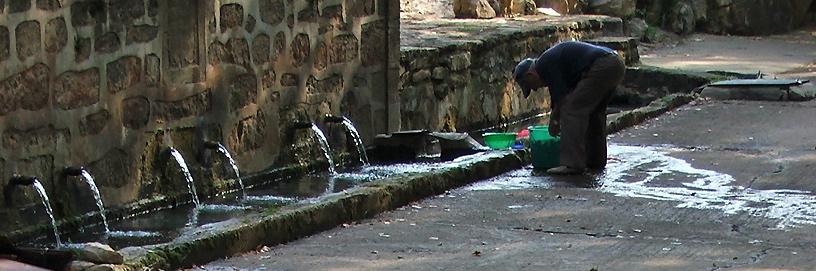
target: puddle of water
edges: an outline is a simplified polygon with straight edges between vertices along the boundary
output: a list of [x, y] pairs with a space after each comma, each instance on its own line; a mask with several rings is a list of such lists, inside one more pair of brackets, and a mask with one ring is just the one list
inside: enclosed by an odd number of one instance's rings
[[[721, 211], [729, 215], [743, 212], [778, 220], [777, 228], [784, 228], [804, 224], [816, 225], [816, 196], [812, 192], [782, 189], [774, 190], [757, 190], [733, 185], [734, 179], [731, 175], [709, 170], [695, 168], [684, 160], [668, 156], [675, 149], [662, 147], [646, 147], [611, 145], [608, 150], [610, 159], [605, 172], [601, 177], [599, 190], [621, 196], [680, 202], [676, 207], [683, 208], [712, 209]], [[663, 186], [665, 178], [679, 178], [687, 181], [678, 183], [681, 187], [653, 186], [658, 180]]]

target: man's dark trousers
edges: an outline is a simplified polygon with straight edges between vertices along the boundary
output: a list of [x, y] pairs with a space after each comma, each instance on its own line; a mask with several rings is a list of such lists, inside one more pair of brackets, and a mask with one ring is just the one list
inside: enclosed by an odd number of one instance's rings
[[578, 169], [601, 169], [605, 167], [607, 156], [606, 125], [606, 109], [613, 93], [618, 85], [622, 82], [625, 71], [625, 64], [617, 54], [611, 54], [597, 58], [583, 74], [575, 89], [565, 97], [560, 109], [561, 140], [560, 153], [560, 165]]

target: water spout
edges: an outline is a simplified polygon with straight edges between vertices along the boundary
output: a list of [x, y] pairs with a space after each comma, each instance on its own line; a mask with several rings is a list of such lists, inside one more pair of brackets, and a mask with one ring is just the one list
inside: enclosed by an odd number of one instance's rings
[[4, 195], [6, 198], [7, 202], [11, 202], [12, 190], [17, 186], [33, 186], [37, 192], [41, 199], [41, 201], [49, 217], [54, 233], [57, 248], [62, 246], [62, 245], [53, 211], [51, 207], [49, 199], [44, 188], [37, 178], [32, 176], [23, 176], [15, 174], [10, 180], [4, 191]]
[[67, 167], [63, 169], [63, 173], [67, 176], [81, 176], [82, 178], [90, 188], [92, 192], [104, 226], [105, 233], [109, 233], [110, 231], [109, 225], [106, 217], [104, 204], [103, 204], [100, 192], [91, 174], [83, 167]]
[[208, 149], [215, 149], [225, 157], [228, 161], [233, 170], [235, 177], [239, 183], [243, 198], [246, 199], [247, 197], [245, 189], [237, 164], [226, 147], [222, 144], [218, 142], [210, 141], [204, 141], [204, 147]]
[[325, 121], [331, 123], [341, 123], [349, 134], [353, 141], [357, 151], [358, 155], [359, 162], [364, 166], [369, 166], [369, 161], [366, 153], [365, 146], [362, 141], [361, 137], [358, 131], [354, 126], [351, 120], [344, 116], [341, 117], [327, 114], [324, 118]]
[[344, 121], [345, 117], [337, 116], [329, 114], [326, 114], [324, 117], [324, 121], [328, 123], [340, 123]]
[[298, 121], [294, 121], [290, 127], [292, 130], [290, 134], [294, 136], [294, 130], [306, 129], [310, 129], [317, 139], [320, 147], [329, 165], [329, 173], [333, 175], [336, 174], [335, 165], [332, 156], [333, 156], [327, 139], [324, 133], [318, 128], [316, 124], [308, 122]]
[[291, 129], [296, 130], [303, 129], [307, 129], [312, 127], [313, 123], [309, 122], [301, 121], [294, 121], [291, 126]]
[[332, 152], [328, 143], [328, 141], [325, 135], [315, 124], [311, 124], [311, 129], [318, 140], [320, 147], [323, 152], [326, 159], [328, 163], [328, 170], [331, 175], [337, 174], [336, 173], [335, 165], [332, 156]]
[[197, 210], [200, 206], [200, 202], [198, 198], [192, 176], [186, 162], [183, 157], [176, 149], [171, 147], [169, 150], [172, 157], [176, 162], [181, 169], [184, 176], [190, 193], [192, 197], [192, 200]]

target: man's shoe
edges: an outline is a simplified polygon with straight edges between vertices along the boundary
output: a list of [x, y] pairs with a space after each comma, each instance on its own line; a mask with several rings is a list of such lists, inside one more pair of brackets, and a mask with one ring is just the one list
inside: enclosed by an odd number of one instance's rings
[[548, 174], [559, 175], [575, 175], [584, 173], [584, 169], [579, 169], [566, 166], [560, 166], [553, 168], [549, 169], [546, 171]]

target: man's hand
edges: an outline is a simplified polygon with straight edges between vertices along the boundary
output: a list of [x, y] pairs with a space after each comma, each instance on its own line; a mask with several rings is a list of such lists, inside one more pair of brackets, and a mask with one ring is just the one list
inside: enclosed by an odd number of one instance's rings
[[548, 130], [549, 134], [554, 137], [560, 135], [560, 124], [558, 120], [552, 119], [551, 119], [549, 123]]

